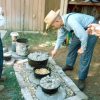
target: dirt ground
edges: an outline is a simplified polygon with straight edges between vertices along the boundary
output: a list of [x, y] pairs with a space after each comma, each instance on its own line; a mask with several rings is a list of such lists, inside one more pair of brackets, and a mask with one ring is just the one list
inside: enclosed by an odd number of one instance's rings
[[[99, 38], [95, 47], [93, 57], [91, 62], [89, 71], [87, 80], [86, 81], [86, 87], [84, 91], [83, 91], [89, 98], [89, 100], [100, 100], [100, 40]], [[63, 65], [64, 67], [67, 53], [68, 50], [66, 46], [60, 49], [59, 50], [57, 54], [54, 58], [54, 59], [58, 65], [62, 67]], [[78, 57], [74, 67], [74, 69], [75, 70], [66, 72], [66, 76], [67, 74], [75, 83], [77, 85], [78, 76], [79, 62], [79, 58], [81, 57]], [[38, 48], [39, 51], [40, 49], [44, 51], [44, 50], [49, 52], [50, 54], [50, 51], [54, 48], [48, 48], [50, 49], [44, 48]], [[35, 48], [34, 50], [36, 50]]]

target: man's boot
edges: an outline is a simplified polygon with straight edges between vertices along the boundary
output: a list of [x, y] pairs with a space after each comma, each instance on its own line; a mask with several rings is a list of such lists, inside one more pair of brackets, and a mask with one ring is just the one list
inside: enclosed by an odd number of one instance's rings
[[64, 71], [70, 70], [71, 72], [73, 69], [73, 67], [68, 65], [65, 66], [61, 69]]
[[0, 92], [4, 90], [4, 85], [0, 85]]
[[78, 87], [82, 92], [84, 90], [85, 86], [85, 80], [83, 80], [79, 79], [78, 82]]
[[1, 76], [0, 81], [0, 82], [4, 82], [7, 78], [6, 76]]

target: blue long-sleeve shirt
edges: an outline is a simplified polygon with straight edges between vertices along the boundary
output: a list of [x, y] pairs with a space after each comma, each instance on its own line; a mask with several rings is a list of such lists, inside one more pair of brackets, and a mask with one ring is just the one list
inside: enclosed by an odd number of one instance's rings
[[4, 16], [0, 15], [0, 27], [4, 25], [5, 24], [5, 20]]
[[70, 13], [62, 16], [61, 15], [64, 24], [65, 25], [61, 27], [58, 31], [57, 35], [57, 39], [56, 44], [54, 49], [58, 50], [56, 49], [60, 48], [61, 45], [66, 38], [67, 33], [73, 30], [73, 31], [77, 37], [78, 37], [81, 42], [81, 47], [83, 50], [83, 52], [86, 48], [87, 44], [88, 34], [85, 29], [86, 28], [88, 28], [86, 27], [96, 19], [92, 16], [84, 14], [78, 13], [72, 13], [74, 14]]

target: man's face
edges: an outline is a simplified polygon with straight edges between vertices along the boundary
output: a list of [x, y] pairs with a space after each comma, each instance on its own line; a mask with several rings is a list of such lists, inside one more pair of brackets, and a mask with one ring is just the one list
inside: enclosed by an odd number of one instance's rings
[[53, 29], [57, 29], [61, 28], [61, 20], [55, 20], [52, 24], [51, 26]]

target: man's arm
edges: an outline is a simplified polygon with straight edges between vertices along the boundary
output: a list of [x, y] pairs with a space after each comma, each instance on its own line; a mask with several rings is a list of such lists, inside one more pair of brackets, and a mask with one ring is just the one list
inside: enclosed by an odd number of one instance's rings
[[66, 37], [67, 31], [65, 29], [61, 28], [58, 30], [57, 36], [57, 40], [54, 48], [51, 53], [51, 54], [53, 58], [56, 54], [58, 49], [59, 49]]
[[59, 49], [66, 38], [67, 32], [65, 29], [61, 28], [60, 30], [59, 28], [57, 35], [57, 39], [56, 44], [54, 49], [58, 50]]

